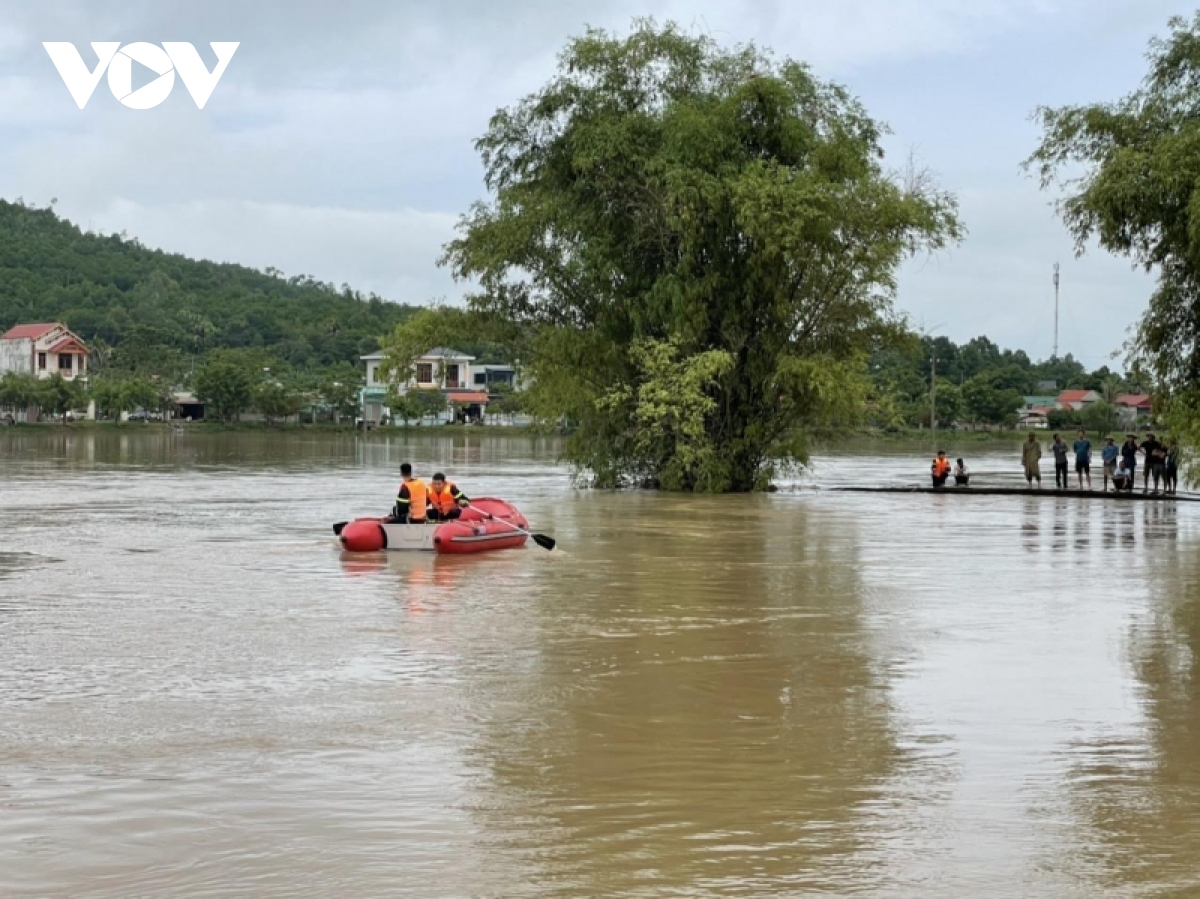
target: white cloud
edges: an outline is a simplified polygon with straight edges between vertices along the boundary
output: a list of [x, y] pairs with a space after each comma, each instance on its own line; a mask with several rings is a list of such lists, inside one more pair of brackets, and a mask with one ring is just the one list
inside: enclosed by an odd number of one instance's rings
[[[414, 0], [298, 0], [285, 6], [229, 0], [183, 5], [140, 0], [64, 0], [50, 4], [9, 4], [0, 34], [0, 195], [45, 202], [51, 197], [81, 225], [127, 232], [164, 249], [301, 273], [409, 302], [460, 292], [434, 263], [458, 213], [484, 192], [473, 143], [496, 108], [513, 103], [551, 77], [556, 52], [589, 24], [624, 32], [637, 14], [672, 20], [726, 44], [754, 40], [844, 83], [897, 130], [889, 150], [916, 145], [962, 199], [969, 242], [935, 260], [912, 263], [902, 273], [900, 305], [962, 340], [981, 332], [1040, 356], [1050, 349], [1049, 270], [1056, 258], [1064, 267], [1062, 346], [1096, 360], [1118, 346], [1149, 292], [1147, 279], [1099, 252], [1074, 261], [1068, 236], [1016, 165], [1037, 138], [1025, 117], [1037, 103], [1103, 99], [1133, 86], [1140, 75], [1145, 41], [1183, 0], [723, 0], [519, 0], [502, 4], [471, 0], [440, 6]], [[120, 106], [101, 84], [86, 111], [76, 109], [40, 44], [42, 40], [171, 40], [192, 40], [207, 57], [209, 40], [238, 40], [242, 44], [204, 111], [198, 111], [181, 88], [156, 110], [139, 113]]]
[[1082, 258], [1076, 258], [1073, 243], [1043, 195], [1028, 183], [1015, 190], [966, 191], [960, 198], [964, 218], [973, 228], [961, 247], [930, 257], [913, 259], [903, 268], [899, 306], [917, 323], [960, 342], [983, 334], [1007, 348], [1024, 349], [1033, 359], [1050, 357], [1053, 348], [1054, 318], [1053, 264], [1061, 264], [1059, 354], [1072, 353], [1091, 368], [1112, 364], [1111, 353], [1121, 350], [1128, 326], [1139, 318], [1153, 284], [1151, 277], [1130, 268], [1129, 264], [1092, 246]]
[[126, 231], [148, 246], [219, 262], [236, 262], [262, 269], [274, 267], [289, 275], [306, 274], [337, 285], [348, 281], [353, 288], [407, 303], [426, 303], [437, 295], [456, 296], [458, 291], [448, 274], [434, 265], [444, 243], [452, 237], [455, 216], [408, 209], [382, 212], [228, 200], [205, 200], [151, 207], [126, 199], [118, 199], [103, 209], [71, 216], [85, 226], [100, 232]]

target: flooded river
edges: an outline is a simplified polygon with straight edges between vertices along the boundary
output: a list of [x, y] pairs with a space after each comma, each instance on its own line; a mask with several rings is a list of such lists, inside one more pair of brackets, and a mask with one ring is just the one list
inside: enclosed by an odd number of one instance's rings
[[[704, 498], [574, 491], [550, 444], [520, 437], [340, 437], [142, 432], [0, 432], [0, 896], [683, 897], [804, 895], [1059, 897], [1200, 895], [1200, 506], [1046, 498], [839, 494], [799, 488], [765, 496]], [[341, 518], [386, 512], [402, 460], [426, 474], [443, 468], [470, 494], [510, 498], [560, 545], [465, 558], [339, 554], [328, 526]], [[825, 481], [918, 481], [929, 458], [870, 448], [816, 459]], [[1013, 476], [1016, 450], [971, 454], [976, 480]]]

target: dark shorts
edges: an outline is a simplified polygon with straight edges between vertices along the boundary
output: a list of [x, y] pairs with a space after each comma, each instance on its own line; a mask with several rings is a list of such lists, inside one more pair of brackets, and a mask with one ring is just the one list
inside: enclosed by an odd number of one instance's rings
[[1077, 473], [1086, 473], [1090, 474], [1090, 462], [1077, 460], [1075, 469]]
[[944, 486], [947, 480], [948, 475], [942, 475], [940, 476], [935, 475], [931, 476], [933, 487], [939, 487]]

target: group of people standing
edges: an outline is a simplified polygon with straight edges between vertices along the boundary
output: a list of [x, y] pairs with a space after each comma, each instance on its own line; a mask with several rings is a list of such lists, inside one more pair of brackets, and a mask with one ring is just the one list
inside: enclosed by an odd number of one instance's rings
[[[1133, 491], [1139, 454], [1143, 454], [1143, 493], [1149, 492], [1152, 480], [1154, 495], [1161, 491], [1170, 496], [1177, 491], [1179, 451], [1173, 440], [1168, 446], [1149, 432], [1141, 445], [1134, 434], [1127, 434], [1124, 443], [1118, 447], [1112, 437], [1106, 437], [1100, 452], [1103, 470], [1103, 491], [1108, 492], [1110, 480], [1114, 491]], [[1073, 454], [1078, 489], [1092, 489], [1090, 470], [1093, 454], [1092, 444], [1082, 428], [1069, 447], [1059, 434], [1054, 434], [1051, 449], [1054, 458], [1056, 489], [1070, 489], [1069, 460]], [[1043, 448], [1032, 431], [1022, 446], [1022, 462], [1027, 483], [1041, 487], [1040, 461]]]

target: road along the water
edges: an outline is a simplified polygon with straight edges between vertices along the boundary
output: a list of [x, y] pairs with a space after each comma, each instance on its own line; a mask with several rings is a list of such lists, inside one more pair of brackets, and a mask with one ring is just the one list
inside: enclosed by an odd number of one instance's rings
[[[1067, 497], [956, 497], [798, 491], [714, 498], [573, 490], [551, 444], [525, 438], [128, 432], [0, 432], [0, 896], [740, 896], [807, 895], [1061, 897], [1192, 895], [1200, 890], [1200, 510], [1193, 504], [1084, 502]], [[487, 556], [340, 555], [329, 524], [388, 509], [403, 460], [427, 475], [443, 469], [470, 494], [506, 497], [560, 544]], [[921, 483], [928, 458], [865, 449], [817, 458], [817, 475], [838, 483]], [[981, 452], [969, 460], [977, 478], [1012, 482], [1014, 453]]]

